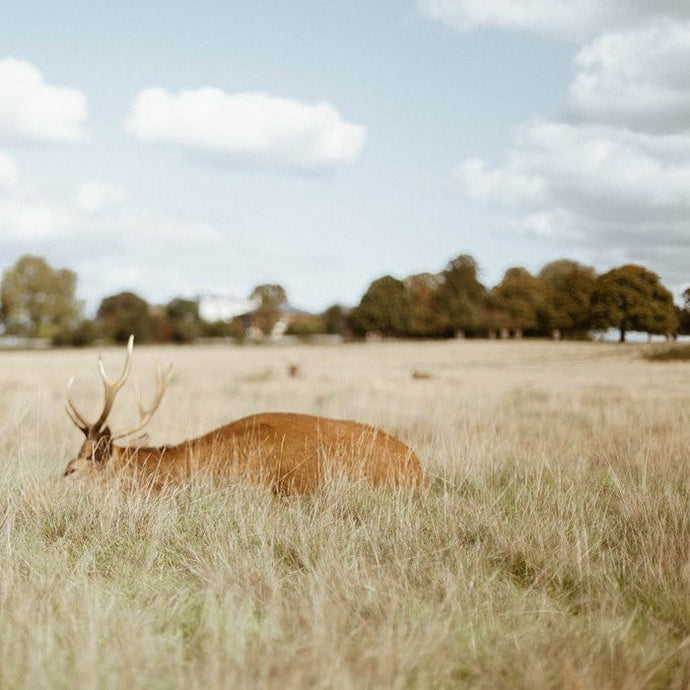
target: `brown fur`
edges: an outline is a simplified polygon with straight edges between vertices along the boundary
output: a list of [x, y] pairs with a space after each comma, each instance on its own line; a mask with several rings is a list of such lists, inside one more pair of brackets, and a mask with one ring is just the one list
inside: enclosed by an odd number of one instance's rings
[[103, 412], [95, 423], [88, 422], [77, 409], [70, 395], [71, 379], [67, 393], [67, 413], [86, 438], [77, 457], [68, 463], [63, 476], [73, 479], [123, 479], [146, 487], [159, 488], [167, 484], [189, 481], [202, 474], [216, 478], [245, 479], [263, 484], [280, 494], [295, 494], [312, 492], [328, 478], [342, 476], [354, 481], [365, 480], [374, 485], [397, 485], [421, 487], [426, 485], [419, 461], [413, 451], [402, 442], [380, 429], [357, 422], [290, 413], [266, 413], [253, 415], [222, 426], [202, 436], [172, 446], [150, 447], [114, 445], [113, 440], [130, 436], [143, 428], [157, 408], [170, 380], [171, 368], [165, 374], [159, 369], [159, 387], [151, 406], [146, 410], [139, 399], [141, 418], [138, 424], [128, 431], [114, 434], [106, 424], [117, 393], [128, 378], [134, 336], [130, 336], [123, 370], [120, 377], [110, 380], [100, 360], [99, 366], [105, 392]]
[[201, 474], [209, 474], [216, 478], [243, 479], [261, 483], [279, 494], [299, 494], [313, 492], [329, 477], [343, 476], [352, 481], [363, 480], [373, 485], [386, 486], [399, 485], [420, 488], [426, 484], [419, 460], [411, 449], [393, 436], [377, 428], [351, 420], [340, 420], [293, 413], [264, 413], [250, 416], [218, 428], [200, 437], [171, 446], [154, 447], [120, 446], [113, 445], [106, 427], [97, 439], [86, 439], [78, 456], [67, 465], [64, 475], [74, 479], [86, 479], [118, 477], [133, 480], [143, 485], [158, 488], [166, 484], [188, 481]]

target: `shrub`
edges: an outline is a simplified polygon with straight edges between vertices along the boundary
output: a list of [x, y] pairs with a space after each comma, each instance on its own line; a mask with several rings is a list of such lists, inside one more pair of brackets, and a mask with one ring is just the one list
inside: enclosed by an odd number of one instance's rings
[[675, 344], [677, 345], [668, 346], [648, 351], [643, 355], [646, 360], [661, 362], [676, 361], [686, 361], [690, 360], [690, 344]]

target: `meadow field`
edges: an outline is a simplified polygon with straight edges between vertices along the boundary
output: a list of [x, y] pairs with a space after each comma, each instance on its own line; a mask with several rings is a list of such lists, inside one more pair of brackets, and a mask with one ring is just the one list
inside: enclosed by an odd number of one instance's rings
[[[279, 499], [258, 486], [204, 482], [158, 495], [96, 487], [79, 489], [60, 478], [83, 438], [64, 412], [66, 383], [75, 374], [74, 396], [86, 415], [96, 418], [103, 400], [95, 349], [0, 353], [0, 688], [626, 688], [690, 688], [690, 362], [650, 362], [641, 357], [647, 346], [592, 343], [455, 341], [438, 343], [377, 343], [353, 345], [135, 347], [132, 374], [146, 399], [154, 391], [156, 362], [175, 364], [174, 378], [149, 428], [150, 443], [176, 442], [255, 411], [288, 410], [366, 421], [396, 434], [416, 450], [432, 485], [426, 495], [337, 483], [310, 497]], [[128, 426], [138, 415], [132, 386], [126, 386], [116, 404], [111, 426]], [[118, 372], [125, 348], [104, 348], [108, 370]], [[413, 368], [430, 373], [428, 380], [412, 379]], [[299, 366], [299, 376], [287, 375], [292, 364]]]

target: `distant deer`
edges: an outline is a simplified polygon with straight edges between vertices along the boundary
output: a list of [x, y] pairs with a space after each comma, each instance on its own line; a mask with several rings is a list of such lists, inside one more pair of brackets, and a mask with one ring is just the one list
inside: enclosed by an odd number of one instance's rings
[[333, 419], [303, 414], [271, 412], [251, 415], [175, 445], [148, 447], [137, 445], [115, 445], [114, 441], [133, 435], [147, 424], [160, 404], [172, 374], [172, 366], [164, 373], [158, 370], [158, 389], [150, 407], [146, 410], [139, 399], [140, 421], [126, 431], [112, 432], [107, 423], [116, 395], [129, 376], [133, 342], [130, 335], [123, 371], [119, 378], [110, 381], [100, 358], [99, 367], [105, 390], [104, 407], [97, 421], [92, 424], [78, 411], [71, 396], [72, 378], [68, 384], [66, 409], [70, 417], [86, 438], [76, 458], [68, 463], [63, 476], [73, 479], [122, 478], [155, 488], [191, 479], [200, 474], [209, 474], [218, 478], [245, 479], [262, 483], [278, 494], [298, 494], [311, 492], [321, 486], [327, 477], [343, 475], [353, 481], [363, 480], [374, 485], [399, 485], [420, 488], [427, 485], [417, 456], [407, 445], [381, 429], [354, 421]]

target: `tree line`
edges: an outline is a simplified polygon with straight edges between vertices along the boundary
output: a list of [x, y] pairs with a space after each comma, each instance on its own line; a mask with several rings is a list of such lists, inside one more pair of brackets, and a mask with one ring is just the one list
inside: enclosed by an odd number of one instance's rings
[[[672, 337], [690, 332], [690, 287], [683, 294], [683, 306], [675, 305], [671, 294], [655, 273], [639, 265], [627, 264], [598, 275], [594, 269], [567, 258], [548, 263], [535, 276], [522, 267], [508, 268], [499, 284], [488, 289], [479, 279], [479, 266], [471, 256], [463, 254], [451, 260], [441, 272], [415, 274], [400, 280], [387, 274], [373, 281], [354, 309], [335, 304], [321, 314], [300, 314], [290, 319], [286, 333], [303, 336], [326, 333], [362, 338], [368, 334], [400, 338], [501, 337], [513, 336], [587, 338], [595, 330], [619, 329], [621, 342], [631, 330]], [[94, 318], [83, 318], [84, 304], [76, 296], [77, 275], [72, 270], [52, 268], [42, 256], [25, 255], [4, 271], [0, 285], [0, 318], [6, 334], [50, 338], [56, 344], [85, 345], [101, 339], [124, 343], [132, 332], [139, 342], [192, 342], [198, 338], [231, 336], [242, 341], [250, 330], [269, 336], [284, 313], [287, 296], [281, 285], [258, 285], [250, 296], [257, 306], [252, 313], [229, 321], [207, 322], [200, 317], [198, 301], [178, 297], [163, 305], [153, 305], [129, 290], [103, 298]]]
[[359, 303], [350, 313], [349, 321], [355, 333], [378, 332], [385, 336], [420, 338], [440, 338], [458, 336], [555, 336], [566, 338], [586, 338], [594, 331], [619, 329], [621, 342], [631, 330], [672, 337], [690, 331], [690, 287], [684, 291], [684, 307], [675, 306], [672, 293], [663, 286], [657, 274], [640, 265], [626, 264], [599, 275], [593, 268], [566, 258], [548, 263], [535, 276], [523, 267], [509, 267], [498, 285], [488, 288], [480, 282], [478, 265], [470, 255], [460, 255], [448, 263], [442, 272], [416, 274], [400, 280], [388, 275], [373, 281]]

